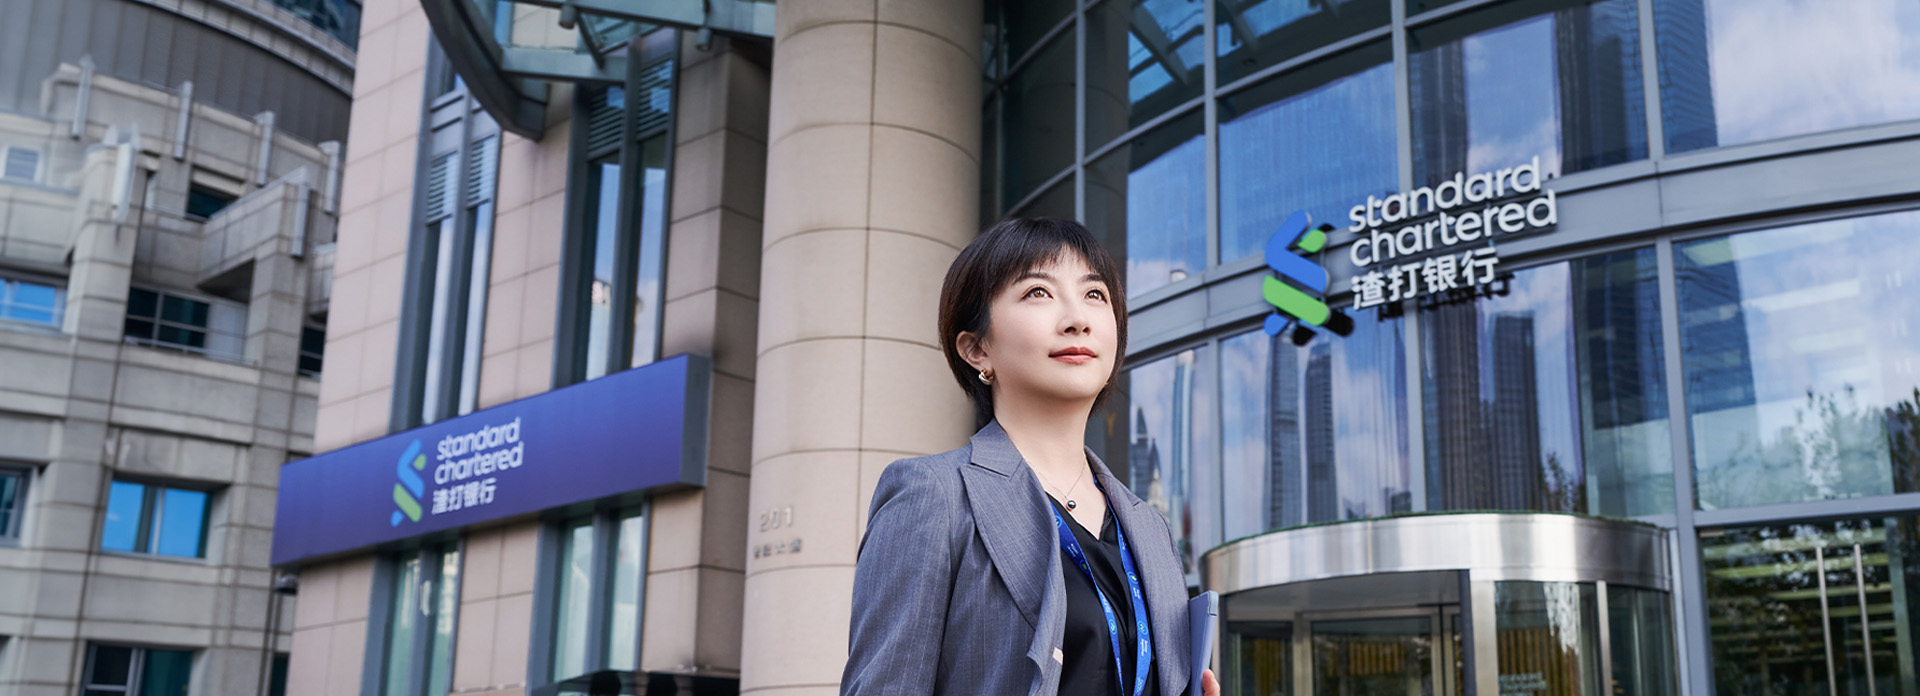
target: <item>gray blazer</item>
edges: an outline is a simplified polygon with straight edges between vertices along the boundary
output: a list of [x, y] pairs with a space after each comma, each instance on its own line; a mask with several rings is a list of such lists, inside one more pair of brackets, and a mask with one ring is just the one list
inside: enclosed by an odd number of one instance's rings
[[[870, 507], [870, 521], [860, 549], [854, 585], [849, 656], [841, 681], [841, 695], [960, 694], [1051, 696], [1058, 692], [1066, 595], [1058, 536], [1042, 486], [996, 421], [972, 436], [971, 445], [935, 455], [894, 461], [881, 476]], [[1161, 695], [1177, 696], [1185, 691], [1190, 674], [1186, 584], [1166, 519], [1128, 490], [1090, 450], [1088, 456], [1133, 552], [1145, 594]]]

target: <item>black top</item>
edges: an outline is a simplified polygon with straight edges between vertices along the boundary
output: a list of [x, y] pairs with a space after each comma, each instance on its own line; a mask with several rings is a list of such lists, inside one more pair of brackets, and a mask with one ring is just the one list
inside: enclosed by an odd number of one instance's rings
[[[1063, 507], [1049, 496], [1056, 511], [1067, 523], [1086, 556], [1100, 590], [1112, 605], [1120, 629], [1123, 675], [1116, 679], [1112, 644], [1102, 607], [1093, 583], [1062, 547], [1061, 556], [1067, 599], [1062, 652], [1063, 660], [1059, 691], [1060, 696], [1131, 696], [1136, 668], [1134, 614], [1118, 541], [1118, 527], [1110, 505], [1104, 516], [1100, 536], [1096, 539]], [[1158, 696], [1156, 668], [1150, 664], [1143, 696]]]

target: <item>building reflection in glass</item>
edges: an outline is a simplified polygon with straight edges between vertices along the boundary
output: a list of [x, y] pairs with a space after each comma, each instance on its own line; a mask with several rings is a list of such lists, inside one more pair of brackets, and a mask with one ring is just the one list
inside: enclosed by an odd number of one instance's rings
[[1675, 244], [1675, 260], [1688, 411], [1691, 418], [1697, 504], [1711, 509], [1920, 491], [1920, 451], [1912, 442], [1913, 412], [1920, 407], [1920, 349], [1915, 349], [1911, 328], [1920, 321], [1920, 303], [1905, 281], [1914, 274], [1909, 259], [1920, 250], [1920, 212], [1903, 212], [1801, 225]]
[[1107, 451], [1106, 461], [1112, 463], [1117, 453], [1124, 452], [1124, 466], [1111, 466], [1132, 491], [1168, 519], [1189, 580], [1197, 584], [1197, 555], [1222, 542], [1218, 510], [1209, 506], [1195, 506], [1193, 501], [1218, 500], [1221, 489], [1215, 441], [1199, 429], [1214, 421], [1215, 398], [1210, 377], [1212, 370], [1211, 351], [1203, 346], [1130, 368], [1123, 379], [1123, 386], [1090, 426], [1091, 436]]
[[1488, 172], [1527, 163], [1538, 155], [1542, 173], [1553, 176], [1646, 158], [1647, 145], [1636, 4], [1633, 0], [1605, 0], [1589, 3], [1510, 3], [1410, 32], [1409, 73], [1413, 121], [1415, 182], [1433, 186], [1459, 173]]
[[1296, 347], [1284, 337], [1270, 337], [1258, 330], [1220, 341], [1224, 479], [1232, 483], [1222, 491], [1227, 539], [1303, 524], [1375, 517], [1410, 511], [1405, 358], [1401, 322], [1361, 320], [1353, 335], [1343, 339], [1319, 338], [1306, 347]]
[[1823, 0], [1817, 3], [1788, 0], [1655, 0], [1653, 7], [1659, 56], [1662, 109], [1668, 152], [1680, 152], [1916, 118], [1920, 116], [1920, 46], [1912, 38], [1920, 33], [1920, 8], [1910, 2], [1887, 0]]
[[1132, 139], [1089, 166], [1086, 192], [1087, 224], [1096, 231], [1125, 273], [1125, 289], [1130, 298], [1204, 271], [1207, 266], [1205, 157], [1202, 113], [1196, 111]]

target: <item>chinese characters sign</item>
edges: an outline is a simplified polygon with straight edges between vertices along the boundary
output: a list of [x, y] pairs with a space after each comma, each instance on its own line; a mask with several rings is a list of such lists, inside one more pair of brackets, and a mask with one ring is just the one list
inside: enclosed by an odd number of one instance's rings
[[1494, 247], [1481, 247], [1457, 255], [1447, 254], [1366, 272], [1353, 278], [1354, 308], [1362, 309], [1458, 289], [1474, 289], [1492, 284], [1496, 278], [1496, 269], [1499, 259]]

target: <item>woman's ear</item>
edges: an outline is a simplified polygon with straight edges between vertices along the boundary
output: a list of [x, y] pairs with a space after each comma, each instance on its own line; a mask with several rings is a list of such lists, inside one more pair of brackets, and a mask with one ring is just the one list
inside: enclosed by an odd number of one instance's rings
[[968, 331], [963, 331], [956, 337], [955, 348], [958, 355], [976, 370], [991, 370], [991, 363], [984, 341], [978, 334]]

